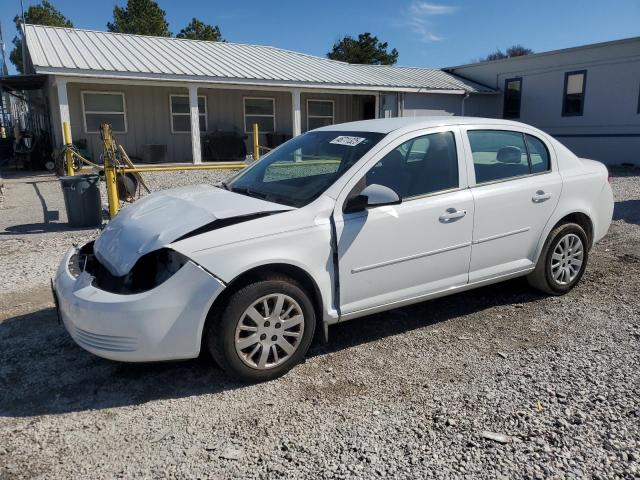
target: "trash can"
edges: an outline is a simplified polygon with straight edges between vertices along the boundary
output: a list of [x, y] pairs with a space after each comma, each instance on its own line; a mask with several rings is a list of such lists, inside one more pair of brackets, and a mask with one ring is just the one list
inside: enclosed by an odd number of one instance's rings
[[85, 175], [65, 176], [60, 178], [61, 185], [63, 192], [66, 211], [69, 224], [73, 227], [93, 227], [101, 225], [102, 221], [102, 212], [99, 182], [100, 178], [98, 174], [83, 174]]

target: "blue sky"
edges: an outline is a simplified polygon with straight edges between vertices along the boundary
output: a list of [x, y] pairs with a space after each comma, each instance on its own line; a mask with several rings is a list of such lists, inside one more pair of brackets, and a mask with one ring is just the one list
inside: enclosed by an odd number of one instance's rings
[[[398, 65], [438, 67], [451, 66], [472, 61], [496, 49], [519, 43], [538, 52], [640, 35], [640, 0], [597, 1], [593, 0], [480, 1], [468, 0], [435, 0], [426, 2], [418, 0], [324, 0], [311, 2], [287, 0], [274, 1], [234, 0], [159, 0], [161, 7], [166, 11], [171, 31], [175, 34], [195, 16], [206, 22], [219, 25], [226, 39], [233, 42], [263, 44], [324, 56], [336, 39], [348, 34], [353, 36], [368, 30], [400, 51]], [[79, 28], [105, 30], [115, 4], [124, 5], [126, 1], [51, 0]], [[0, 15], [8, 53], [11, 47], [10, 41], [16, 33], [11, 19], [20, 9], [20, 0], [3, 0]], [[37, 1], [24, 0], [25, 8]]]

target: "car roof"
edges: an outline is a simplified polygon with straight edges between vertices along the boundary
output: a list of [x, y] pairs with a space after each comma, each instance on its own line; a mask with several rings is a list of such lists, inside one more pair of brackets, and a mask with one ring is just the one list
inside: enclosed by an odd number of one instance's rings
[[406, 117], [384, 118], [351, 122], [331, 125], [319, 128], [315, 131], [326, 131], [375, 132], [387, 134], [397, 130], [410, 130], [443, 126], [458, 125], [501, 125], [515, 127], [525, 127], [523, 123], [507, 120], [491, 118], [453, 116], [423, 116], [421, 117]]

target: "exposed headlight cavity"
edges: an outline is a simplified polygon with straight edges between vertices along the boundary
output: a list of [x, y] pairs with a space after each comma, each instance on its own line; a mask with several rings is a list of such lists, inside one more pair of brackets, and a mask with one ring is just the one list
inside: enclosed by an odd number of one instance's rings
[[94, 277], [93, 286], [112, 293], [123, 294], [131, 294], [140, 293], [155, 288], [164, 282], [177, 272], [189, 259], [171, 249], [165, 248], [151, 252], [141, 257], [128, 274], [118, 277], [113, 275], [98, 261], [93, 252], [93, 241], [82, 247], [70, 260], [69, 270], [76, 276], [85, 271]]

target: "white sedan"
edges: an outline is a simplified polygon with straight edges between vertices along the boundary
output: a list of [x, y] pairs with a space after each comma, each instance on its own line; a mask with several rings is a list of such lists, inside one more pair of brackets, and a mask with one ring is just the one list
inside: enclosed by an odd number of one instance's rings
[[201, 185], [156, 192], [122, 210], [92, 243], [67, 251], [54, 279], [54, 291], [65, 327], [80, 346], [99, 356], [122, 361], [152, 361], [194, 358], [206, 349], [226, 372], [245, 381], [259, 381], [279, 377], [303, 359], [317, 329], [328, 339], [328, 325], [525, 275], [534, 287], [552, 295], [566, 294], [581, 280], [592, 245], [606, 234], [612, 218], [613, 199], [606, 168], [600, 163], [579, 158], [552, 137], [528, 125], [504, 120], [456, 117], [425, 117], [371, 120], [323, 127], [292, 139], [218, 187]]

